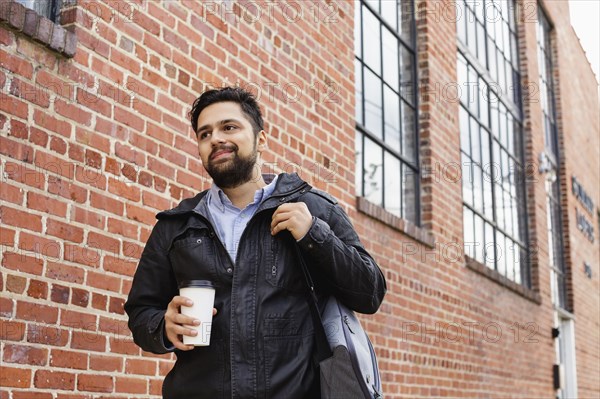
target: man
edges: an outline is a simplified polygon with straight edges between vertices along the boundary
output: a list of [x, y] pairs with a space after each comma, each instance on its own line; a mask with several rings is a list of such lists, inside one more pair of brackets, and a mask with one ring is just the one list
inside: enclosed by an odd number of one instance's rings
[[[319, 298], [334, 295], [350, 308], [363, 313], [376, 313], [386, 291], [385, 279], [377, 265], [361, 244], [346, 214], [331, 196], [312, 188], [295, 174], [260, 175], [261, 155], [266, 150], [267, 139], [259, 106], [251, 94], [239, 88], [225, 88], [205, 92], [196, 100], [190, 113], [192, 126], [197, 136], [199, 154], [203, 165], [213, 180], [212, 187], [193, 198], [184, 200], [175, 208], [158, 214], [158, 219], [141, 257], [125, 307], [135, 342], [144, 350], [159, 354], [175, 351], [178, 360], [163, 384], [163, 398], [284, 398], [319, 398], [318, 369], [313, 359], [315, 347], [308, 292], [298, 257], [302, 256], [311, 271]], [[210, 345], [205, 347], [184, 346], [182, 336], [194, 334], [189, 325], [198, 325], [197, 321], [180, 313], [180, 307], [192, 302], [178, 295], [178, 282], [191, 279], [210, 280], [216, 287]]]

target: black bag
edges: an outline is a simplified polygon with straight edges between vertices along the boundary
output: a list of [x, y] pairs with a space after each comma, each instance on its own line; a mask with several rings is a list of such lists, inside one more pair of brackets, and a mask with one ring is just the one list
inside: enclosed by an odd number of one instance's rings
[[332, 296], [328, 298], [324, 310], [320, 312], [317, 297], [314, 290], [314, 285], [308, 269], [299, 251], [298, 254], [309, 290], [309, 303], [314, 325], [317, 351], [316, 357], [319, 364], [321, 395], [322, 399], [367, 399], [382, 398], [381, 382], [375, 352], [369, 339], [353, 311], [349, 309]]

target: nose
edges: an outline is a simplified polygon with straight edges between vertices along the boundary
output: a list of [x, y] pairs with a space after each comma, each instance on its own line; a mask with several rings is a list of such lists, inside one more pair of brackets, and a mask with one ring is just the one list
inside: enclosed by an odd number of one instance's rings
[[211, 144], [214, 146], [221, 144], [224, 142], [225, 142], [225, 137], [222, 132], [219, 131], [219, 129], [215, 129], [211, 134]]

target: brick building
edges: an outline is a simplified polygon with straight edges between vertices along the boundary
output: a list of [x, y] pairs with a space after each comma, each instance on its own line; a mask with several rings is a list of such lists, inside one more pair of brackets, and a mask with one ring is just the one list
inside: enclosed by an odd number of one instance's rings
[[207, 87], [236, 84], [255, 92], [264, 108], [270, 140], [267, 167], [275, 171], [295, 171], [315, 186], [335, 195], [350, 215], [365, 244], [386, 272], [389, 292], [379, 313], [362, 318], [378, 353], [387, 398], [471, 397], [476, 398], [596, 398], [600, 396], [600, 212], [600, 135], [598, 85], [570, 23], [566, 0], [392, 1], [149, 1], [20, 1], [0, 1], [0, 139], [1, 199], [0, 399], [159, 397], [162, 378], [172, 365], [173, 357], [142, 353], [132, 342], [122, 307], [142, 248], [155, 221], [154, 214], [208, 186], [186, 115], [194, 98]]

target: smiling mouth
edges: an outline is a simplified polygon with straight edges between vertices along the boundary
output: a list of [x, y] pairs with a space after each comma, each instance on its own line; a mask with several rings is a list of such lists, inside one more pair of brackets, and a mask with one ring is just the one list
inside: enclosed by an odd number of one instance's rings
[[220, 150], [214, 153], [210, 156], [210, 160], [214, 161], [225, 157], [233, 153], [233, 150]]

